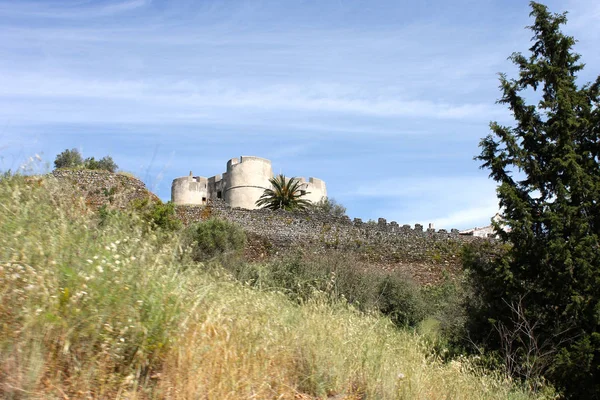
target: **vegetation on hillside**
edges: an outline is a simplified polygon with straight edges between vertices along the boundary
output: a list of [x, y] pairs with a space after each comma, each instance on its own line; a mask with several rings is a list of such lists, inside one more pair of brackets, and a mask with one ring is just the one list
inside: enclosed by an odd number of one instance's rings
[[600, 192], [600, 77], [592, 84], [577, 86], [577, 73], [584, 68], [579, 55], [573, 52], [575, 39], [562, 33], [560, 26], [566, 23], [566, 14], [551, 14], [544, 5], [532, 2], [533, 42], [529, 55], [513, 54], [511, 59], [520, 71], [516, 79], [500, 76], [502, 96], [499, 102], [508, 106], [516, 121], [514, 128], [491, 123], [492, 134], [482, 140], [479, 159], [499, 186], [498, 195], [502, 212], [502, 224], [496, 223], [495, 227], [502, 240], [511, 245], [508, 251], [490, 260], [481, 258], [477, 252], [468, 252], [467, 267], [471, 270], [476, 294], [470, 305], [470, 339], [498, 353], [510, 374], [528, 379], [545, 376], [565, 391], [566, 397], [576, 399], [600, 399]]
[[82, 168], [94, 170], [103, 170], [115, 173], [119, 167], [110, 156], [106, 156], [99, 160], [95, 160], [95, 157], [89, 157], [84, 160], [78, 149], [74, 148], [72, 149], [67, 149], [56, 156], [54, 163], [55, 169], [66, 168]]
[[271, 398], [399, 398], [525, 399], [545, 397], [525, 391], [499, 373], [483, 370], [472, 360], [462, 357], [446, 363], [435, 353], [435, 336], [417, 334], [413, 329], [400, 329], [376, 312], [363, 313], [339, 296], [332, 296], [326, 287], [313, 286], [310, 295], [293, 298], [284, 288], [286, 279], [295, 279], [280, 268], [268, 288], [237, 279], [222, 263], [218, 256], [198, 262], [193, 260], [194, 244], [187, 231], [164, 229], [134, 210], [101, 213], [89, 211], [81, 197], [50, 178], [33, 180], [7, 176], [0, 179], [0, 396], [4, 398], [162, 398], [183, 399], [203, 397], [224, 399]]

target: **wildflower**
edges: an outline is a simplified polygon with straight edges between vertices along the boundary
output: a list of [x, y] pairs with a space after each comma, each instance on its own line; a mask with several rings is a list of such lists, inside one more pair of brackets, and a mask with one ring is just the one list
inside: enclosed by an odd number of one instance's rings
[[94, 262], [90, 259], [85, 260], [90, 264], [91, 264]]
[[97, 266], [97, 268], [95, 268], [99, 271], [97, 272], [103, 273], [104, 271], [102, 267], [103, 266]]

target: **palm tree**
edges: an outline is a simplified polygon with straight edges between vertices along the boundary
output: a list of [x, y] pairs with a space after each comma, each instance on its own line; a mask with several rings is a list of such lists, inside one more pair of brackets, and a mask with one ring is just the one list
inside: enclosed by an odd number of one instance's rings
[[282, 209], [287, 211], [298, 210], [304, 210], [312, 203], [305, 199], [301, 199], [301, 197], [308, 193], [301, 190], [302, 183], [294, 177], [286, 179], [284, 175], [280, 174], [269, 180], [272, 186], [272, 189], [266, 189], [261, 197], [256, 202], [256, 206], [273, 210]]

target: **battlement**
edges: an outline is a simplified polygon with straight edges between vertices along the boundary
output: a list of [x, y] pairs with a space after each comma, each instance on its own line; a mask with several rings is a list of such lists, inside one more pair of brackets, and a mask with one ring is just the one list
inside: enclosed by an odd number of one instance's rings
[[433, 228], [433, 224], [429, 223], [429, 228], [425, 230], [423, 225], [418, 223], [414, 225], [414, 229], [410, 224], [399, 225], [396, 221], [387, 222], [386, 218], [378, 218], [378, 221], [371, 220], [367, 222], [363, 222], [361, 218], [355, 218], [351, 221], [348, 217], [347, 223], [359, 228], [370, 228], [376, 230], [388, 232], [406, 232], [427, 233], [431, 233], [455, 235], [459, 235], [459, 229], [451, 229], [449, 233], [446, 229], [441, 229], [437, 230]]
[[313, 177], [309, 177], [309, 182], [316, 186], [317, 187], [323, 187], [325, 186], [325, 182], [322, 180], [318, 178]]

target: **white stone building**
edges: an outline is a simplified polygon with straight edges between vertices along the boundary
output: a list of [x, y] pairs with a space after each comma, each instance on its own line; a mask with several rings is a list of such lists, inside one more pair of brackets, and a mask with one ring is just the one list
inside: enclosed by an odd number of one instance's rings
[[[255, 203], [267, 188], [271, 188], [270, 180], [273, 176], [271, 161], [263, 158], [251, 156], [243, 156], [238, 159], [234, 158], [227, 162], [226, 172], [209, 178], [191, 175], [174, 179], [171, 190], [171, 200], [178, 205], [190, 204], [195, 205], [202, 205], [213, 199], [223, 199], [229, 206], [247, 209], [257, 209]], [[311, 177], [307, 180], [303, 178], [297, 178], [302, 184], [301, 189], [305, 194], [304, 198], [314, 203], [318, 202], [327, 197], [326, 185], [324, 181]]]

